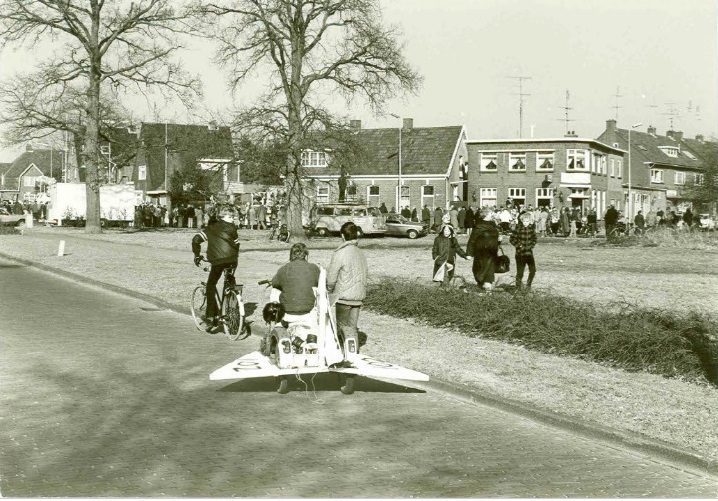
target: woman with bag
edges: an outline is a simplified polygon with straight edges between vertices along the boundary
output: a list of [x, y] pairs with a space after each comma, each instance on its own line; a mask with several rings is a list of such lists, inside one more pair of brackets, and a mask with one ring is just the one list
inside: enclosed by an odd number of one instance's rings
[[533, 253], [533, 249], [537, 242], [536, 232], [532, 223], [530, 216], [523, 211], [519, 216], [518, 226], [511, 235], [509, 241], [515, 248], [516, 252], [515, 256], [516, 262], [516, 287], [517, 291], [521, 290], [523, 274], [526, 266], [528, 265], [529, 271], [526, 287], [530, 290], [536, 271], [536, 267]]
[[500, 240], [498, 228], [496, 224], [491, 218], [492, 210], [486, 206], [477, 211], [474, 221], [474, 228], [471, 233], [467, 246], [466, 255], [474, 258], [472, 269], [475, 279], [479, 287], [489, 292], [493, 289], [493, 284], [495, 277], [495, 272], [494, 267]]
[[432, 258], [434, 259], [433, 276], [433, 281], [440, 282], [440, 286], [448, 286], [454, 275], [455, 267], [456, 253], [467, 260], [466, 254], [461, 248], [455, 236], [455, 231], [453, 226], [449, 225], [444, 225], [434, 241], [432, 252]]

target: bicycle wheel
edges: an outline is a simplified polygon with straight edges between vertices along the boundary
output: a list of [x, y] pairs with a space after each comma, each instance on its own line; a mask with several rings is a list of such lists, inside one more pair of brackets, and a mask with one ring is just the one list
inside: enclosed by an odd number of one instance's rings
[[231, 340], [235, 340], [239, 339], [241, 335], [245, 334], [248, 330], [244, 328], [244, 319], [242, 316], [240, 311], [239, 298], [236, 292], [232, 291], [228, 291], [222, 303], [222, 321], [225, 334]]
[[194, 322], [198, 330], [204, 330], [203, 322], [201, 318], [205, 311], [206, 307], [206, 292], [204, 286], [197, 286], [192, 293], [191, 302], [191, 311]]

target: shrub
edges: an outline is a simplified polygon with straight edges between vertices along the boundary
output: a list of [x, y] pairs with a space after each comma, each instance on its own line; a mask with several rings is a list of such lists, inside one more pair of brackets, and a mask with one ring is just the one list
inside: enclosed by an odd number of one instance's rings
[[403, 318], [416, 318], [436, 327], [452, 327], [467, 335], [502, 340], [545, 352], [579, 357], [632, 371], [646, 371], [670, 377], [683, 377], [690, 380], [706, 380], [718, 386], [718, 341], [716, 319], [704, 314], [694, 313], [682, 315], [661, 310], [634, 307], [626, 304], [614, 304], [609, 307], [598, 308], [591, 304], [548, 294], [513, 294], [498, 292], [488, 295], [462, 293], [460, 289], [439, 290], [436, 286], [393, 278], [383, 280], [370, 287], [364, 306], [377, 312]]

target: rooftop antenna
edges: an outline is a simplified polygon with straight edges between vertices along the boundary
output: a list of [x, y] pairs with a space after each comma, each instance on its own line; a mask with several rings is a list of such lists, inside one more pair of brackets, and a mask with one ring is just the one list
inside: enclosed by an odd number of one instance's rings
[[664, 104], [668, 107], [668, 111], [662, 114], [669, 117], [670, 131], [674, 130], [674, 120], [679, 117], [679, 113], [675, 107], [676, 103], [674, 102], [669, 102]]
[[616, 98], [615, 105], [613, 106], [615, 110], [615, 120], [618, 124], [618, 109], [623, 107], [618, 104], [619, 102], [619, 98], [623, 97], [624, 96], [620, 94], [620, 87], [617, 86], [616, 94], [613, 96]]
[[569, 90], [567, 88], [565, 95], [565, 106], [558, 108], [565, 109], [565, 118], [557, 120], [563, 120], [565, 123], [565, 133], [568, 134], [569, 132], [569, 123], [576, 120], [569, 118], [569, 111], [573, 109], [573, 108], [569, 106], [570, 94]]
[[523, 81], [532, 79], [528, 76], [510, 76], [506, 78], [510, 78], [518, 80], [519, 86], [519, 128], [518, 135], [520, 139], [522, 137], [523, 119], [523, 114], [524, 96], [529, 96], [530, 94], [523, 93]]

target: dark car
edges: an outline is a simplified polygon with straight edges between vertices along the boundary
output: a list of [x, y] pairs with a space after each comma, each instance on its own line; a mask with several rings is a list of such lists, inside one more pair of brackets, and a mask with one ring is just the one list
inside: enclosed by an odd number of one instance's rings
[[407, 237], [411, 239], [414, 239], [420, 236], [425, 236], [428, 232], [428, 226], [420, 222], [414, 222], [407, 219], [400, 214], [390, 213], [386, 217], [386, 231], [385, 235], [392, 236]]

